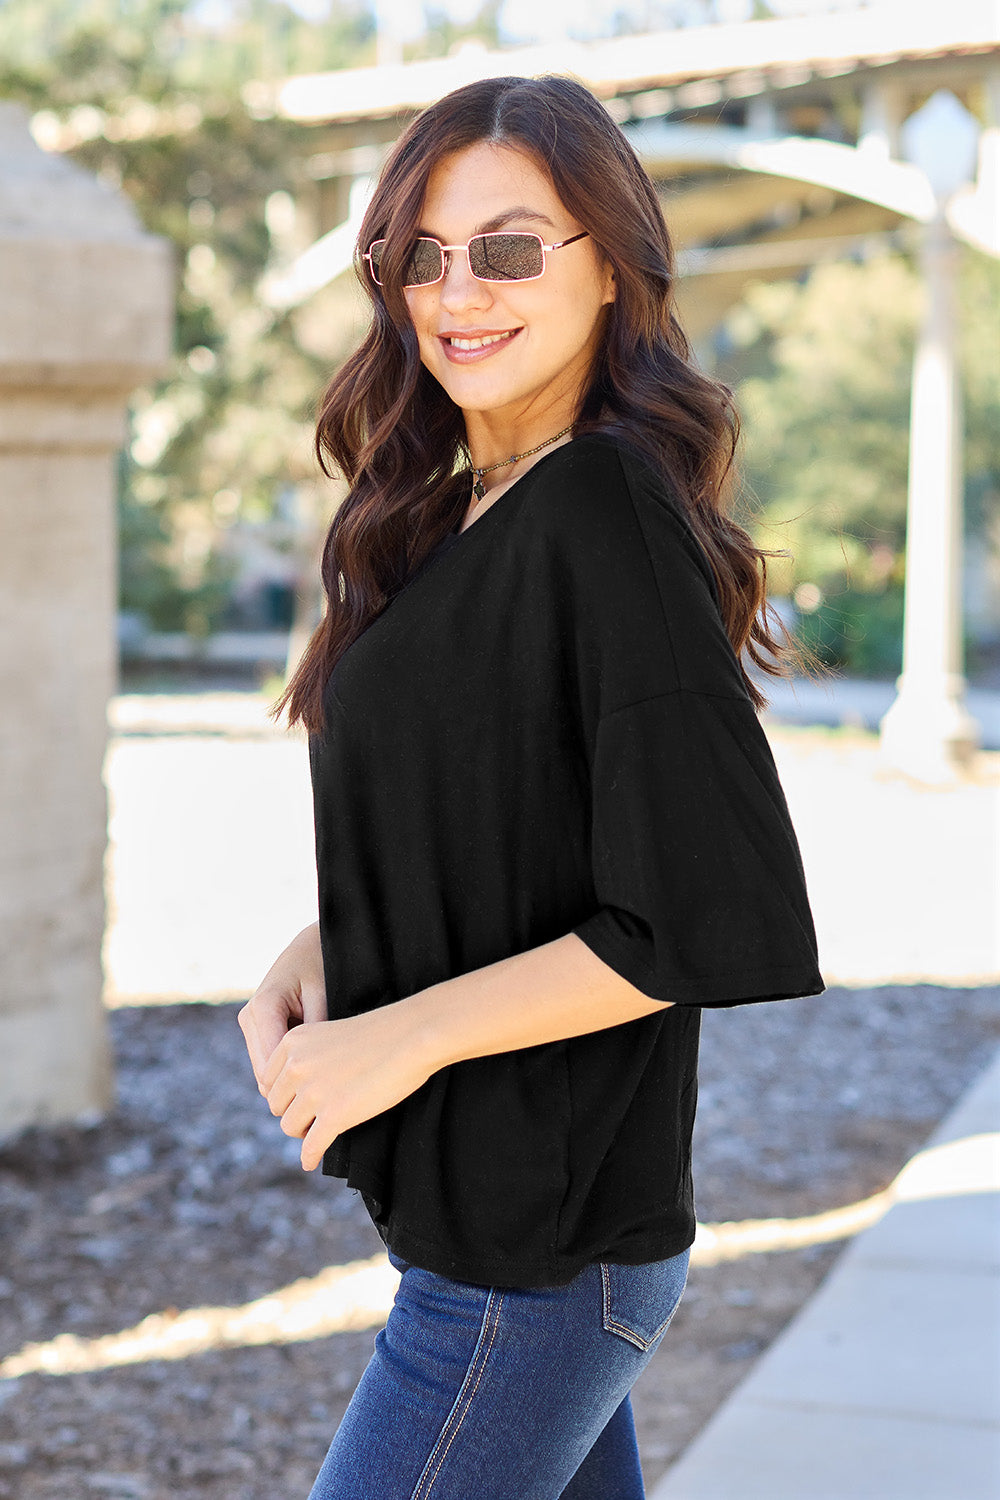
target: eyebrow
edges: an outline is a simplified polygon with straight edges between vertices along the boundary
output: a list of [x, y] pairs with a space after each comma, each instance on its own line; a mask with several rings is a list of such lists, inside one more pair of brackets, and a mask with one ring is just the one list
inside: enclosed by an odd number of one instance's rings
[[[554, 229], [556, 224], [546, 215], [525, 205], [521, 205], [502, 211], [492, 218], [479, 224], [473, 233], [477, 234], [493, 232], [516, 220], [532, 220]], [[443, 242], [442, 237], [423, 227], [419, 227], [416, 232], [418, 236], [435, 238]]]

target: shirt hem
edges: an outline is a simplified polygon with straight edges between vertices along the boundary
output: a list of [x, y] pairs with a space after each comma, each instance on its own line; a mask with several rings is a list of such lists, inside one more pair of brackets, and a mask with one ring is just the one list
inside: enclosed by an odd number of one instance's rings
[[477, 1257], [474, 1261], [454, 1256], [436, 1242], [426, 1240], [417, 1233], [404, 1227], [391, 1226], [383, 1236], [387, 1249], [404, 1261], [449, 1279], [477, 1285], [519, 1288], [567, 1285], [589, 1265], [603, 1262], [634, 1265], [658, 1262], [679, 1254], [694, 1245], [695, 1227], [673, 1234], [652, 1234], [629, 1244], [627, 1250], [616, 1251], [613, 1245], [603, 1251], [542, 1261], [513, 1261], [507, 1258]]

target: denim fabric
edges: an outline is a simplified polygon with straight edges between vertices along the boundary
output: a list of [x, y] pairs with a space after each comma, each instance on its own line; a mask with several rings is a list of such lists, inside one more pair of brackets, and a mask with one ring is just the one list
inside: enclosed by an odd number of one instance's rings
[[308, 1500], [633, 1500], [644, 1493], [628, 1392], [658, 1346], [684, 1293], [690, 1250], [666, 1260], [642, 1265], [591, 1263], [568, 1285], [538, 1288], [494, 1288], [450, 1280], [389, 1255], [402, 1277], [393, 1305]]

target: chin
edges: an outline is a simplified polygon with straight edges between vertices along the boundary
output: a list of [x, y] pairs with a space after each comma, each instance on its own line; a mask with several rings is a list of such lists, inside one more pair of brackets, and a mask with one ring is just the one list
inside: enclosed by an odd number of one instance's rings
[[440, 383], [451, 400], [462, 409], [485, 412], [505, 408], [518, 401], [519, 395], [517, 390], [488, 387], [485, 383], [472, 380], [462, 381], [446, 381], [438, 377]]
[[505, 406], [520, 399], [527, 389], [534, 389], [536, 380], [519, 381], [508, 372], [490, 371], [485, 368], [472, 366], [465, 369], [451, 365], [438, 358], [433, 361], [424, 361], [429, 371], [456, 404], [470, 409], [483, 410]]

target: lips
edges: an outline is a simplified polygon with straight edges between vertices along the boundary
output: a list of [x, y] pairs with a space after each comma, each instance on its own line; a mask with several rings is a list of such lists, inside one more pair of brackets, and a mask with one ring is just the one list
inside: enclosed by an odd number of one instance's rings
[[519, 328], [507, 330], [462, 333], [455, 332], [439, 336], [446, 356], [451, 362], [463, 364], [478, 362], [491, 356], [512, 342], [522, 330]]

